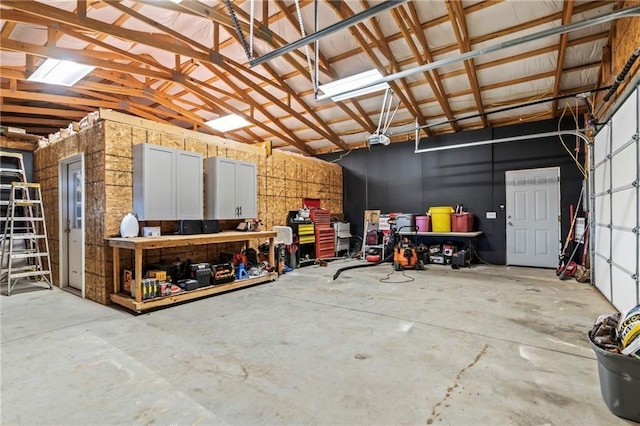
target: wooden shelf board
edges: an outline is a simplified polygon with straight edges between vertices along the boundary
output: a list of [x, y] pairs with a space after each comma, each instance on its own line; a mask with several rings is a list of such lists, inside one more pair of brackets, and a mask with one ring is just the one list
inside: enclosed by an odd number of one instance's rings
[[206, 287], [169, 296], [160, 297], [140, 302], [137, 302], [132, 298], [123, 294], [115, 293], [110, 295], [111, 301], [133, 311], [140, 312], [185, 301], [196, 299], [236, 289], [250, 286], [270, 281], [274, 281], [279, 274], [273, 272], [258, 277], [243, 279], [224, 284]]
[[418, 232], [404, 231], [399, 233], [400, 235], [407, 236], [431, 236], [454, 237], [460, 237], [473, 238], [481, 236], [483, 233], [483, 231], [461, 232]]

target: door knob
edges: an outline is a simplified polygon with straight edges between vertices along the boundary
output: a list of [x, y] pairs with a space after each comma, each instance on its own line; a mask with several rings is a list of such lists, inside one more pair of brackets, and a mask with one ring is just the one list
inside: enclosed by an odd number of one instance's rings
[[510, 221], [509, 221], [506, 223], [510, 226], [513, 226], [513, 223]]

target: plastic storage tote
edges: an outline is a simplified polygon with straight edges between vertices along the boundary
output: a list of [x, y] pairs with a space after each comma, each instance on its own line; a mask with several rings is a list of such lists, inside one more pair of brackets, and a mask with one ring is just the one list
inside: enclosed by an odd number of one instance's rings
[[395, 216], [396, 224], [396, 228], [398, 232], [415, 232], [415, 222], [413, 214], [406, 214], [398, 214]]
[[449, 206], [444, 207], [433, 207], [429, 208], [428, 212], [431, 216], [433, 232], [451, 232], [451, 214], [454, 213], [454, 208]]
[[469, 213], [463, 212], [465, 213], [456, 213], [452, 214], [451, 218], [452, 224], [452, 232], [469, 232], [473, 231], [473, 225], [474, 215]]
[[592, 348], [596, 353], [598, 364], [598, 372], [602, 397], [610, 411], [615, 415], [636, 422], [640, 422], [640, 360], [629, 356], [608, 352], [595, 345], [590, 336], [588, 337]]
[[431, 230], [431, 217], [429, 216], [416, 216], [415, 220], [416, 226], [416, 228], [418, 232], [430, 232]]

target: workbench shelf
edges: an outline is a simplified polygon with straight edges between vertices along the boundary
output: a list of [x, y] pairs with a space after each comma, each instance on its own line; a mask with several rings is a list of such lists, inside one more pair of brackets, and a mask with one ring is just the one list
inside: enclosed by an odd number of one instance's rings
[[[275, 265], [274, 242], [278, 232], [272, 231], [261, 231], [259, 232], [224, 232], [213, 234], [181, 235], [172, 235], [153, 237], [116, 238], [106, 238], [107, 243], [113, 250], [113, 276], [114, 284], [113, 293], [109, 296], [112, 302], [139, 313], [147, 310], [182, 302], [275, 280], [279, 274], [275, 272], [218, 285], [214, 285], [166, 296], [145, 300], [141, 300], [142, 266], [143, 250], [185, 246], [213, 244], [236, 242], [243, 242], [246, 250], [250, 245], [250, 239], [269, 239], [269, 264]], [[120, 293], [120, 249], [134, 250], [135, 260], [135, 298], [124, 294]]]
[[158, 297], [138, 302], [133, 298], [128, 295], [121, 293], [115, 293], [111, 294], [111, 301], [133, 311], [140, 313], [144, 311], [204, 297], [229, 291], [259, 284], [270, 281], [274, 281], [278, 275], [277, 273], [267, 273], [266, 275], [238, 280], [224, 284], [214, 285], [174, 294], [174, 295]]

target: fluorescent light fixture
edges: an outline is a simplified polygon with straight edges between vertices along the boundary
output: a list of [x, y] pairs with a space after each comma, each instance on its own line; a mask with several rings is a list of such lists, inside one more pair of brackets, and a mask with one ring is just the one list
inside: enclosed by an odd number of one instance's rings
[[183, 0], [169, 0], [172, 1], [172, 2], [177, 4], [181, 2]]
[[68, 86], [72, 86], [92, 71], [95, 67], [77, 63], [70, 61], [47, 58], [28, 78], [29, 81]]
[[366, 87], [358, 90], [358, 88], [366, 85], [370, 83], [383, 78], [380, 72], [376, 68], [372, 70], [357, 74], [322, 85], [318, 85], [318, 89], [331, 98], [335, 102], [383, 90], [389, 87], [388, 83], [381, 83], [370, 87]]
[[223, 132], [229, 131], [245, 127], [252, 124], [241, 116], [234, 114], [229, 115], [225, 116], [205, 122], [206, 125], [218, 131]]

